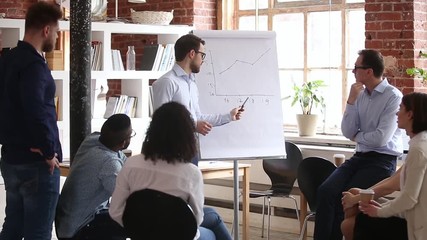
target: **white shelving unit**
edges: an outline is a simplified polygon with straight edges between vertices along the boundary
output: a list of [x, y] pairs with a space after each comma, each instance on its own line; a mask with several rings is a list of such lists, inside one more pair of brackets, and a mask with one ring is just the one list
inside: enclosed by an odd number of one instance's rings
[[[112, 34], [127, 34], [150, 35], [158, 35], [158, 44], [174, 43], [180, 36], [185, 34], [192, 30], [191, 26], [175, 25], [161, 26], [153, 25], [94, 22], [92, 22], [92, 41], [102, 41], [102, 71], [92, 71], [91, 75], [92, 81], [92, 114], [97, 113], [92, 120], [92, 131], [99, 131], [105, 119], [99, 114], [106, 105], [102, 106], [94, 100], [96, 88], [103, 85], [105, 94], [108, 90], [107, 79], [121, 79], [121, 88], [122, 94], [138, 97], [138, 102], [136, 112], [136, 117], [132, 119], [132, 126], [137, 134], [131, 141], [130, 149], [135, 153], [139, 153], [141, 148], [146, 129], [150, 120], [148, 113], [149, 79], [155, 79], [161, 76], [165, 72], [141, 71], [113, 71], [111, 53], [111, 38]], [[59, 98], [58, 126], [60, 131], [61, 142], [63, 147], [63, 154], [66, 159], [71, 154], [69, 149], [70, 143], [69, 139], [70, 133], [70, 106], [69, 70], [66, 65], [65, 71], [51, 71], [56, 83], [56, 94]], [[24, 19], [0, 19], [1, 41], [1, 47], [12, 47], [16, 46], [18, 40], [22, 40], [24, 35]], [[70, 27], [69, 21], [60, 21], [60, 27], [61, 31], [69, 31]]]

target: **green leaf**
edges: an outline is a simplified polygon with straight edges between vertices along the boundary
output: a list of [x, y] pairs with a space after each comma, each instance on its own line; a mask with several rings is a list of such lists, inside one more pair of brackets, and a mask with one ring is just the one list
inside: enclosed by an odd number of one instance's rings
[[298, 102], [302, 110], [303, 114], [311, 114], [311, 110], [313, 109], [313, 105], [316, 107], [320, 105], [322, 108], [325, 106], [324, 102], [324, 98], [320, 94], [319, 88], [326, 86], [323, 80], [315, 80], [304, 83], [300, 86], [294, 85], [293, 88], [294, 92], [293, 99], [291, 106], [294, 106]]

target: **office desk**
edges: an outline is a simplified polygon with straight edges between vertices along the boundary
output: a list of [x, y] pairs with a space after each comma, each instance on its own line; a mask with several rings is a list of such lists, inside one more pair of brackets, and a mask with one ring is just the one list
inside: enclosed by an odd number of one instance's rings
[[[250, 164], [238, 164], [238, 176], [242, 176], [243, 180], [242, 193], [242, 203], [243, 207], [242, 212], [242, 234], [243, 240], [249, 240], [249, 170]], [[234, 167], [233, 163], [229, 162], [215, 161], [214, 162], [208, 161], [199, 161], [199, 167], [202, 172], [203, 178], [206, 179], [225, 178], [234, 176], [233, 171]], [[60, 168], [61, 176], [68, 176], [70, 166], [67, 164], [60, 164]]]

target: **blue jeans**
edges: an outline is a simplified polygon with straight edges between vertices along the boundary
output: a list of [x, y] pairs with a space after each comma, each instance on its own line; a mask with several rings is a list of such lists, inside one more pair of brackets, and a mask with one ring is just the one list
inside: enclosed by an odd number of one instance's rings
[[50, 240], [51, 236], [56, 207], [59, 195], [59, 180], [60, 174], [59, 169], [55, 169], [53, 174], [50, 174], [48, 165], [44, 162], [39, 162], [28, 164], [14, 165], [1, 161], [0, 166], [5, 185], [6, 197], [5, 217], [2, 230], [0, 234], [0, 240], [21, 240], [21, 238], [35, 240]]
[[317, 189], [317, 206], [315, 220], [314, 240], [342, 240], [342, 235], [340, 225], [344, 217], [341, 201], [342, 196], [342, 192], [354, 187], [363, 188], [368, 188], [394, 173], [396, 166], [396, 156], [381, 154], [374, 152], [369, 152], [360, 154], [356, 153], [353, 157], [346, 161], [329, 176], [321, 186]]
[[199, 240], [232, 240], [231, 236], [223, 221], [217, 212], [212, 208], [208, 207], [204, 207], [204, 216], [203, 221], [201, 224], [199, 228], [200, 234]]

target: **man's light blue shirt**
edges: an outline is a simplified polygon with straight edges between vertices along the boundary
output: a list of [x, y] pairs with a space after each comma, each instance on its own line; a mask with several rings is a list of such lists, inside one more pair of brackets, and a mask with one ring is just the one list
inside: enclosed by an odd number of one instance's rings
[[206, 121], [215, 126], [226, 124], [232, 120], [230, 113], [222, 114], [203, 114], [201, 113], [198, 101], [199, 97], [198, 89], [195, 80], [195, 73], [187, 74], [178, 64], [174, 64], [173, 68], [153, 83], [152, 87], [153, 89], [153, 108], [155, 110], [165, 103], [174, 101], [184, 105], [189, 111], [194, 121]]
[[397, 126], [397, 118], [396, 114], [402, 99], [402, 93], [392, 85], [391, 86], [385, 78], [381, 83], [377, 85], [370, 95], [366, 88], [357, 99], [354, 105], [347, 104], [345, 112], [342, 120], [341, 127], [344, 136], [349, 139], [353, 139], [357, 143], [356, 148], [356, 152], [365, 152], [374, 151], [380, 153], [398, 156], [402, 154], [403, 150], [401, 130]]

